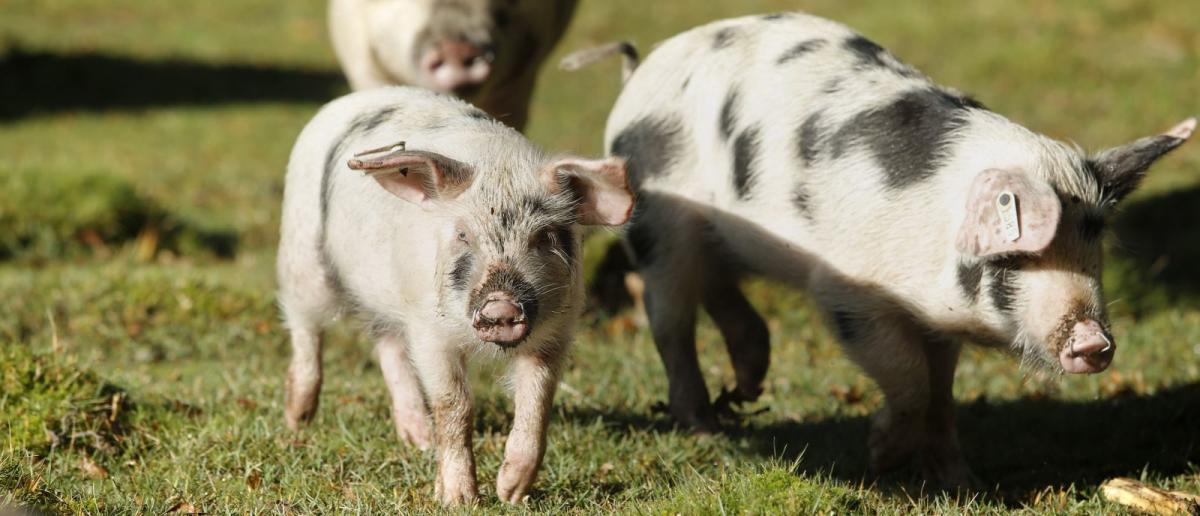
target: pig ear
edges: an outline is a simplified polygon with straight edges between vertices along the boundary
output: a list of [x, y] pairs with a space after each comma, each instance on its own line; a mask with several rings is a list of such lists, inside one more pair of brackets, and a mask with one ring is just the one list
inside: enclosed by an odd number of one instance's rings
[[624, 224], [630, 217], [634, 201], [634, 197], [627, 180], [625, 160], [616, 156], [598, 160], [588, 160], [576, 158], [563, 158], [549, 165], [541, 174], [541, 179], [553, 193], [568, 189], [572, 190], [579, 198], [578, 215], [580, 224], [589, 225], [607, 225], [612, 226]]
[[1017, 252], [1038, 253], [1045, 249], [1054, 238], [1061, 214], [1061, 202], [1053, 189], [1045, 182], [1031, 178], [1021, 171], [990, 169], [979, 174], [973, 182], [968, 196], [966, 216], [958, 234], [956, 246], [959, 252], [981, 257]]
[[374, 150], [356, 154], [356, 158], [348, 160], [349, 169], [360, 170], [374, 178], [383, 188], [394, 195], [413, 203], [420, 204], [430, 199], [445, 199], [455, 197], [465, 189], [467, 165], [440, 154], [425, 151], [407, 150], [400, 148], [384, 154], [377, 154]]
[[1101, 151], [1088, 160], [1101, 186], [1104, 199], [1111, 203], [1116, 203], [1135, 190], [1151, 165], [1157, 160], [1186, 141], [1195, 129], [1198, 121], [1194, 118], [1189, 118], [1162, 134], [1143, 138], [1128, 144]]

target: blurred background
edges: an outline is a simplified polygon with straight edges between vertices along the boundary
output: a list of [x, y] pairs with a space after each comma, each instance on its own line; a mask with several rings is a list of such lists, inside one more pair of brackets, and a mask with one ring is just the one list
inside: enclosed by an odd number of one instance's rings
[[[328, 42], [323, 1], [0, 0], [0, 389], [0, 502], [32, 504], [57, 512], [272, 511], [289, 512], [376, 511], [432, 507], [433, 459], [399, 445], [388, 419], [386, 393], [369, 348], [351, 323], [336, 326], [326, 356], [325, 406], [309, 432], [288, 435], [282, 424], [282, 378], [289, 350], [274, 304], [273, 264], [285, 161], [298, 132], [323, 103], [349, 91]], [[750, 416], [726, 436], [698, 437], [675, 431], [654, 405], [665, 399], [665, 379], [650, 337], [630, 313], [589, 315], [559, 395], [546, 463], [530, 508], [547, 512], [827, 509], [843, 512], [1108, 511], [1095, 486], [1113, 475], [1138, 476], [1164, 486], [1200, 491], [1200, 143], [1190, 142], [1162, 161], [1111, 225], [1105, 274], [1116, 336], [1123, 344], [1113, 368], [1093, 377], [1058, 379], [996, 351], [970, 350], [959, 369], [956, 390], [963, 447], [987, 490], [970, 499], [921, 494], [905, 477], [877, 488], [864, 488], [866, 416], [881, 405], [880, 393], [840, 352], [804, 294], [754, 281], [749, 289], [772, 329], [773, 359], [767, 393]], [[569, 74], [552, 65], [567, 51], [626, 38], [647, 54], [655, 43], [697, 24], [737, 15], [799, 9], [847, 23], [941, 83], [970, 93], [998, 112], [1036, 131], [1095, 150], [1161, 131], [1200, 111], [1200, 21], [1183, 3], [1124, 0], [837, 1], [833, 0], [582, 0], [566, 36], [541, 72], [527, 134], [547, 149], [599, 154], [607, 113], [620, 89], [617, 59]], [[481, 363], [476, 381], [481, 485], [486, 495], [498, 465], [510, 408], [494, 367]], [[712, 392], [733, 380], [717, 332], [706, 320], [699, 341]], [[589, 267], [611, 234], [590, 244]]]

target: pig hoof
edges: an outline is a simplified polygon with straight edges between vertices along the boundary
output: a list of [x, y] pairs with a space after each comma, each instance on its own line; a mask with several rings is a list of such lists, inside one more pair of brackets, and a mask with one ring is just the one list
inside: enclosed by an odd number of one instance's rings
[[290, 430], [297, 431], [311, 421], [315, 415], [317, 407], [317, 396], [314, 394], [308, 396], [296, 397], [289, 395], [285, 403], [285, 420], [287, 425]]
[[435, 497], [442, 506], [456, 506], [473, 504], [478, 500], [478, 494], [476, 489], [475, 482], [471, 479], [466, 479], [462, 478], [456, 479], [449, 475], [445, 476], [439, 475], [435, 488]]
[[749, 411], [742, 411], [737, 409], [743, 404], [755, 401], [759, 397], [756, 395], [751, 396], [743, 393], [737, 389], [733, 390], [723, 389], [721, 393], [714, 402], [714, 409], [717, 416], [721, 419], [733, 421], [741, 421], [751, 417], [768, 411], [769, 407], [764, 407], [757, 410]]
[[497, 478], [497, 494], [502, 501], [513, 504], [522, 502], [536, 478], [538, 465], [536, 460], [524, 458], [520, 459], [506, 459], [500, 469]]

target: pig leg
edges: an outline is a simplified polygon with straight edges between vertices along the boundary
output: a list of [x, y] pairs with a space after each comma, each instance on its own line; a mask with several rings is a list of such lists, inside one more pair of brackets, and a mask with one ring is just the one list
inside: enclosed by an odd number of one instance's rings
[[376, 348], [382, 372], [391, 396], [393, 421], [398, 434], [401, 439], [423, 450], [428, 448], [432, 439], [428, 422], [428, 413], [421, 392], [420, 381], [409, 360], [406, 342], [399, 336], [387, 335], [378, 339]]
[[868, 439], [870, 454], [870, 467], [873, 473], [880, 474], [908, 465], [924, 440], [927, 414], [930, 400], [930, 369], [923, 343], [924, 333], [903, 315], [872, 310], [853, 311], [854, 308], [829, 308], [831, 322], [848, 355], [873, 378], [885, 395], [885, 406], [874, 416]]
[[[762, 385], [769, 363], [769, 331], [764, 320], [745, 297], [736, 281], [714, 281], [707, 286], [703, 298], [704, 307], [721, 331], [735, 372], [736, 384], [734, 390], [723, 392], [716, 403], [718, 410], [728, 410], [728, 405], [757, 400], [762, 392]], [[715, 269], [708, 278], [720, 278], [722, 273]]]
[[961, 346], [958, 342], [939, 339], [925, 340], [925, 352], [930, 371], [931, 398], [927, 414], [925, 440], [922, 446], [920, 459], [923, 477], [932, 484], [949, 488], [967, 488], [977, 483], [961, 452], [954, 420], [953, 380]]
[[545, 436], [551, 408], [559, 377], [561, 359], [559, 350], [533, 350], [520, 352], [513, 360], [511, 375], [514, 385], [514, 396], [515, 412], [513, 426], [506, 443], [504, 460], [497, 477], [497, 494], [502, 501], [518, 504], [528, 492], [535, 479], [545, 451]]
[[433, 435], [438, 465], [437, 477], [435, 483], [435, 496], [442, 505], [456, 505], [473, 503], [478, 497], [474, 459], [472, 450], [473, 410], [469, 387], [466, 376], [465, 356], [458, 346], [441, 341], [433, 332], [425, 333], [409, 327], [410, 354], [424, 391], [428, 398], [433, 417]]
[[287, 374], [285, 392], [285, 420], [289, 428], [295, 430], [312, 419], [317, 409], [322, 379], [322, 325], [336, 309], [336, 297], [327, 277], [313, 241], [296, 236], [292, 241], [285, 240], [279, 251], [278, 264], [280, 291], [280, 302], [286, 325], [289, 329], [292, 349], [292, 355]]
[[[700, 302], [703, 265], [699, 259], [705, 253], [696, 247], [704, 241], [703, 228], [709, 227], [704, 219], [681, 208], [675, 208], [667, 201], [643, 195], [627, 235], [645, 285], [644, 303], [655, 343], [667, 373], [669, 388], [669, 407], [672, 417], [680, 424], [702, 432], [716, 432], [718, 426], [697, 358], [695, 331], [697, 311]], [[664, 221], [658, 225], [651, 221]]]
[[286, 380], [285, 413], [285, 421], [290, 429], [296, 430], [312, 419], [317, 409], [322, 380], [321, 354], [322, 350], [322, 335], [319, 326], [299, 323], [289, 320], [293, 353]]

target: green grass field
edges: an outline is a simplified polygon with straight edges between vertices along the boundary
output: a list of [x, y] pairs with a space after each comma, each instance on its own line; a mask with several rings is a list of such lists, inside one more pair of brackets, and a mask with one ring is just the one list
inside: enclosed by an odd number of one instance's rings
[[[68, 513], [365, 513], [433, 511], [434, 458], [399, 444], [389, 420], [387, 394], [369, 345], [350, 323], [336, 326], [327, 352], [322, 410], [310, 429], [292, 434], [282, 424], [282, 382], [289, 347], [274, 304], [273, 261], [284, 165], [294, 137], [322, 103], [346, 91], [325, 36], [323, 1], [0, 0], [0, 429], [0, 502]], [[1158, 486], [1200, 493], [1200, 143], [1192, 142], [1163, 161], [1113, 223], [1106, 279], [1116, 337], [1123, 343], [1114, 367], [1099, 376], [1063, 378], [1022, 367], [1014, 357], [974, 348], [965, 353], [957, 378], [958, 419], [965, 453], [987, 489], [958, 497], [924, 491], [911, 477], [865, 478], [867, 416], [882, 403], [878, 389], [844, 357], [805, 295], [758, 281], [747, 286], [772, 328], [773, 359], [765, 396], [749, 410], [768, 409], [721, 436], [695, 436], [674, 429], [654, 405], [665, 399], [666, 380], [648, 333], [632, 324], [632, 314], [586, 319], [559, 393], [544, 467], [526, 508], [499, 506], [493, 487], [511, 409], [496, 364], [476, 363], [476, 449], [484, 511], [675, 513], [1120, 513], [1098, 493], [1099, 483], [1114, 476], [1136, 477]], [[1200, 111], [1200, 20], [1182, 2], [990, 0], [973, 1], [586, 0], [556, 57], [573, 48], [628, 37], [643, 48], [691, 26], [732, 15], [801, 9], [849, 23], [940, 82], [970, 92], [995, 110], [1037, 131], [1096, 149], [1159, 131]], [[576, 73], [543, 69], [529, 130], [532, 139], [550, 149], [599, 153], [605, 117], [619, 89], [616, 61]], [[706, 321], [698, 334], [711, 391], [733, 380], [717, 331]]]

